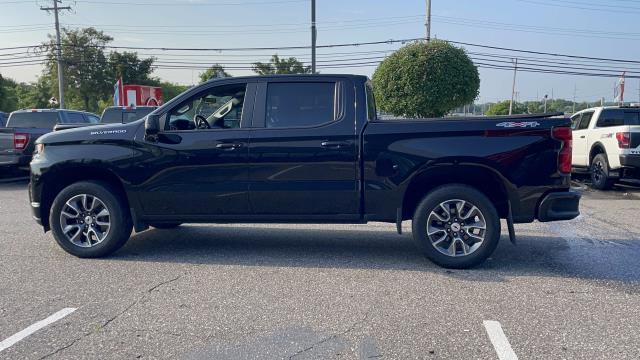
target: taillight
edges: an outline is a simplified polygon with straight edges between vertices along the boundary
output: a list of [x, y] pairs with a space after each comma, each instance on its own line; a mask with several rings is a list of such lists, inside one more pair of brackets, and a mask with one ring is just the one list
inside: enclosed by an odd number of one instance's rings
[[25, 149], [28, 143], [29, 138], [29, 134], [23, 133], [14, 133], [13, 138], [14, 148], [17, 150], [21, 150]]
[[572, 165], [572, 130], [568, 127], [556, 127], [552, 129], [552, 134], [553, 138], [561, 141], [562, 145], [558, 155], [558, 170], [560, 173], [569, 174], [571, 173]]
[[619, 148], [629, 148], [630, 146], [630, 133], [628, 132], [617, 132], [616, 135], [616, 140], [617, 138]]

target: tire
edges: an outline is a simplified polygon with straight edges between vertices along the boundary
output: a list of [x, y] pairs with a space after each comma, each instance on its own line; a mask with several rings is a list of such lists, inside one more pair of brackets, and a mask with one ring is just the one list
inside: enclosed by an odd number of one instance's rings
[[94, 258], [106, 256], [114, 252], [123, 246], [130, 237], [132, 230], [132, 221], [124, 199], [113, 187], [106, 183], [97, 181], [87, 181], [72, 184], [61, 191], [54, 200], [50, 211], [49, 222], [53, 235], [58, 244], [68, 253], [81, 258]]
[[181, 223], [158, 223], [156, 224], [150, 224], [150, 226], [155, 228], [158, 229], [173, 229], [177, 228], [183, 224]]
[[592, 187], [599, 190], [607, 190], [611, 188], [617, 179], [610, 176], [609, 166], [608, 161], [606, 154], [600, 153], [595, 156], [591, 163], [590, 171]]
[[[463, 269], [474, 267], [484, 262], [495, 250], [499, 241], [501, 228], [499, 217], [495, 208], [489, 199], [482, 193], [469, 186], [457, 184], [438, 187], [426, 195], [416, 208], [412, 223], [413, 238], [426, 257], [436, 264], [446, 268]], [[484, 223], [484, 229], [480, 228]]]

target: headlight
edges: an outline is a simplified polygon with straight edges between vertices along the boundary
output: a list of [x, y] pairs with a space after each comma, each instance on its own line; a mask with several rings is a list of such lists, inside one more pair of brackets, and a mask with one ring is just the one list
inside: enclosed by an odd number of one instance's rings
[[43, 154], [44, 152], [44, 144], [39, 143], [35, 145], [35, 151], [34, 155], [37, 154]]

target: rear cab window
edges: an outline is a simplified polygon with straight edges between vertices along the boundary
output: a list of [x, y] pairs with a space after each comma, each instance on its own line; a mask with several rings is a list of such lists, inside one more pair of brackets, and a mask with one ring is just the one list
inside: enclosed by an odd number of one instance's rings
[[58, 112], [50, 111], [34, 112], [16, 112], [11, 114], [7, 123], [7, 127], [18, 128], [35, 128], [52, 129], [59, 121]]
[[337, 120], [336, 104], [337, 82], [274, 82], [268, 84], [267, 91], [265, 128], [282, 128], [313, 127], [329, 123]]

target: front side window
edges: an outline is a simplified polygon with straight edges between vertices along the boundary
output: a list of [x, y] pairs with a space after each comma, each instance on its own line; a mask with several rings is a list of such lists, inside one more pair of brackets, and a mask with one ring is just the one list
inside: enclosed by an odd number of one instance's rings
[[583, 130], [588, 128], [594, 113], [592, 112], [586, 112], [582, 114], [581, 118], [580, 123], [577, 130]]
[[90, 114], [88, 114], [87, 117], [89, 123], [96, 124], [100, 122], [100, 118], [98, 116]]
[[87, 122], [84, 117], [83, 114], [79, 113], [67, 113], [66, 116], [66, 122], [69, 123], [74, 124], [85, 123]]
[[305, 127], [315, 126], [331, 122], [335, 120], [335, 106], [336, 82], [313, 82], [309, 83], [295, 82], [290, 83], [270, 83], [267, 90], [266, 117], [266, 128], [282, 128]]
[[571, 117], [571, 128], [572, 130], [576, 130], [578, 128], [579, 122], [581, 118], [581, 114], [577, 114]]
[[231, 129], [240, 127], [243, 108], [246, 90], [246, 84], [234, 84], [232, 85], [224, 85], [211, 88], [192, 97], [173, 108], [168, 114], [165, 126], [165, 130], [176, 130], [180, 131], [191, 130], [220, 129]]

